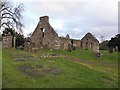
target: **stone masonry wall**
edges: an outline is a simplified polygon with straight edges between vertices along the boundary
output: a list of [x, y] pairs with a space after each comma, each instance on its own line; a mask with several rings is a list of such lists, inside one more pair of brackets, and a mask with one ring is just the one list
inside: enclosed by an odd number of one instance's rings
[[58, 39], [58, 35], [57, 34], [53, 29], [49, 23], [49, 17], [47, 16], [43, 16], [45, 17], [40, 17], [40, 20], [36, 28], [31, 37], [31, 41], [33, 49], [34, 48], [45, 48], [43, 47], [51, 48], [55, 48], [53, 47], [54, 45], [52, 44], [57, 43], [59, 43], [55, 41]]
[[14, 38], [10, 35], [5, 35], [7, 36], [3, 36], [3, 43], [2, 44], [3, 48], [12, 48], [12, 44], [13, 40], [11, 39]]
[[92, 50], [95, 52], [99, 52], [99, 42], [91, 33], [87, 33], [81, 40], [71, 39], [70, 39], [68, 34], [66, 37], [59, 37], [58, 35], [52, 27], [49, 22], [49, 17], [47, 16], [42, 16], [44, 17], [40, 17], [40, 19], [37, 25], [37, 26], [34, 31], [31, 37], [30, 38], [30, 44], [32, 49], [46, 48], [55, 49], [68, 49], [68, 44], [70, 43], [76, 48], [80, 48]]
[[86, 49], [93, 50], [95, 52], [99, 52], [99, 42], [91, 33], [87, 33], [81, 40], [81, 48]]

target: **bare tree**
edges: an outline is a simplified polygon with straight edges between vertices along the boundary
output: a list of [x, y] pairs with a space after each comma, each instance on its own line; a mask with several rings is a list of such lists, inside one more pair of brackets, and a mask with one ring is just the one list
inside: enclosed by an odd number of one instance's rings
[[23, 4], [19, 4], [17, 7], [13, 7], [11, 3], [7, 1], [3, 0], [1, 1], [0, 2], [0, 29], [3, 28], [11, 28], [16, 29], [20, 32], [22, 33], [22, 29], [23, 25], [21, 22], [22, 18], [22, 12], [24, 9], [23, 8]]
[[101, 38], [101, 42], [105, 41], [103, 34], [100, 38]]

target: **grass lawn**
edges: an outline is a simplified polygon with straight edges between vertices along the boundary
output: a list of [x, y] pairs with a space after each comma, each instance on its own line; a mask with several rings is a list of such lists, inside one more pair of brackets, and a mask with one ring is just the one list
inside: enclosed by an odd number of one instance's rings
[[[2, 80], [3, 88], [117, 88], [118, 86], [118, 57], [117, 53], [114, 53], [110, 54], [106, 51], [102, 51], [104, 55], [100, 58], [96, 58], [93, 52], [84, 50], [76, 50], [71, 53], [67, 51], [61, 50], [54, 50], [50, 51], [49, 49], [43, 49], [30, 53], [21, 50], [7, 49], [3, 49], [3, 53], [2, 60], [3, 71], [2, 76], [3, 74]], [[60, 54], [60, 57], [41, 57], [44, 53], [44, 55], [50, 53]]]
[[2, 50], [0, 45], [0, 90], [2, 87]]

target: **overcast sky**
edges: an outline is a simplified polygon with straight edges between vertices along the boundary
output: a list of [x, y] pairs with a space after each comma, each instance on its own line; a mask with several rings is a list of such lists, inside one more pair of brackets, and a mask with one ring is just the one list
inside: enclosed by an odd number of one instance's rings
[[22, 3], [24, 4], [24, 8], [23, 17], [24, 26], [25, 26], [23, 31], [25, 36], [30, 33], [33, 32], [36, 26], [39, 21], [39, 17], [46, 15], [49, 16], [49, 21], [51, 25], [58, 34], [60, 36], [64, 36], [67, 34], [69, 34], [71, 38], [81, 39], [84, 35], [88, 32], [92, 33], [96, 38], [100, 40], [100, 36], [104, 36], [104, 39], [109, 39], [114, 36], [118, 33], [118, 1], [120, 0], [70, 0], [72, 1], [64, 0], [41, 0], [18, 0], [14, 0], [14, 2], [15, 4]]

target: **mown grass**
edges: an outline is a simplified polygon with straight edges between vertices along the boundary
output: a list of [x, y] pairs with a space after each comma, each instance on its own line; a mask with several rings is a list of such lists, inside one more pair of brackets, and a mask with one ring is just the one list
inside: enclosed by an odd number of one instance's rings
[[74, 50], [71, 52], [66, 51], [68, 50], [52, 50], [52, 51], [48, 49], [42, 49], [38, 50], [33, 53], [38, 54], [47, 53], [45, 52], [50, 53], [58, 53], [64, 55], [66, 55], [79, 58], [85, 60], [94, 60], [92, 61], [97, 60], [102, 60], [106, 62], [108, 61], [109, 62], [114, 62], [118, 63], [118, 53], [117, 52], [111, 53], [110, 53], [107, 51], [106, 50], [100, 51], [103, 55], [99, 58], [96, 58], [96, 57], [95, 53], [89, 50], [77, 49], [79, 50]]
[[0, 90], [2, 87], [2, 50], [0, 46]]
[[[11, 49], [3, 49], [3, 77], [2, 81], [3, 83], [3, 88], [114, 88], [118, 87], [118, 78], [117, 74], [110, 74], [108, 71], [104, 72], [105, 68], [99, 70], [95, 68], [91, 68], [86, 65], [81, 64], [80, 62], [76, 62], [73, 60], [69, 60], [65, 58], [59, 57], [61, 58], [39, 58], [38, 60], [34, 61], [30, 61], [16, 62], [15, 58], [16, 59], [18, 57], [23, 57], [22, 55], [32, 56], [35, 57], [39, 57], [41, 54], [46, 53], [58, 53], [63, 55], [66, 56], [74, 57], [85, 60], [93, 61], [97, 60], [93, 53], [90, 51], [82, 50], [78, 50], [74, 51], [71, 53], [67, 51], [59, 50], [54, 50], [50, 51], [49, 49], [43, 49], [30, 53], [24, 51]], [[56, 75], [52, 75], [52, 74], [45, 76], [41, 76], [35, 77], [37, 76], [31, 77], [26, 75], [19, 70], [18, 66], [23, 65], [29, 65], [34, 67], [34, 66], [38, 65], [41, 64], [47, 67], [54, 67], [61, 68], [63, 71], [63, 73]], [[112, 62], [117, 63], [117, 55], [115, 54], [111, 54], [111, 55], [105, 51], [104, 50], [104, 55], [107, 55], [99, 59], [102, 60], [106, 62]], [[17, 56], [20, 55], [22, 56]], [[112, 58], [109, 58], [110, 57]]]

